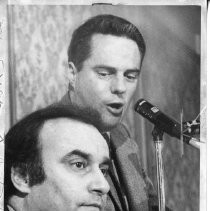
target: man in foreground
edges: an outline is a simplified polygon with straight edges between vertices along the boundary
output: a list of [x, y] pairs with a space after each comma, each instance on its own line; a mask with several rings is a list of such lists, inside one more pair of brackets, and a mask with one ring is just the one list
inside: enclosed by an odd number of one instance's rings
[[109, 165], [109, 152], [107, 144], [104, 138], [93, 125], [97, 122], [97, 117], [87, 111], [82, 111], [76, 108], [72, 109], [62, 107], [50, 108], [50, 107], [35, 112], [25, 117], [10, 129], [5, 138], [5, 210], [14, 211], [61, 211], [94, 210], [103, 210], [106, 203], [106, 197], [109, 190], [109, 185], [105, 177], [107, 173]]
[[145, 42], [140, 32], [133, 24], [122, 18], [111, 15], [100, 15], [91, 18], [74, 31], [68, 50], [69, 74], [69, 89], [67, 93], [58, 104], [65, 105], [76, 105], [83, 109], [92, 109], [100, 114], [100, 120], [98, 127], [107, 135], [112, 157], [112, 163], [109, 176], [111, 189], [109, 193], [109, 198], [106, 210], [138, 211], [143, 210], [145, 211], [157, 208], [157, 199], [152, 184], [140, 165], [138, 145], [132, 140], [128, 131], [124, 125], [120, 123], [123, 117], [136, 89], [143, 59], [145, 52]]

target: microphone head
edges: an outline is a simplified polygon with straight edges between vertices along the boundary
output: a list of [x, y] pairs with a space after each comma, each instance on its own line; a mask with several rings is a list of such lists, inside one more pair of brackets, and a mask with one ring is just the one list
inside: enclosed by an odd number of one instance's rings
[[171, 136], [178, 138], [180, 138], [181, 126], [180, 124], [163, 113], [156, 107], [151, 104], [145, 100], [143, 99], [139, 99], [141, 100], [138, 100], [134, 107], [134, 110], [141, 115], [147, 119], [151, 122], [157, 127], [167, 133]]
[[136, 103], [134, 107], [134, 110], [141, 115], [150, 121], [154, 124], [156, 124], [156, 118], [160, 111], [159, 109], [151, 104], [145, 100], [143, 99], [139, 99]]
[[200, 133], [200, 122], [198, 121], [191, 121], [185, 122], [181, 124], [176, 121], [165, 114], [159, 110], [159, 109], [143, 99], [139, 99], [134, 106], [134, 110], [139, 114], [146, 118], [158, 128], [169, 135], [173, 137], [175, 137], [179, 139], [182, 137], [184, 142], [197, 148], [199, 147], [199, 145], [192, 136], [201, 134]]

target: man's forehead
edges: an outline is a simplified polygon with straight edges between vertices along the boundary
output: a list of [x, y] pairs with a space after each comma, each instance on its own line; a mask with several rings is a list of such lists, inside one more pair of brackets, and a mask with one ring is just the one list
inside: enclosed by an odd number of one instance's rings
[[108, 34], [94, 34], [91, 38], [90, 46], [91, 50], [91, 56], [95, 57], [99, 60], [106, 61], [106, 59], [108, 59], [107, 61], [114, 62], [116, 59], [116, 62], [120, 59], [124, 58], [124, 62], [129, 64], [131, 60], [134, 65], [135, 63], [135, 68], [139, 68], [141, 60], [141, 53], [136, 42], [133, 40], [127, 37], [123, 36], [119, 36]]
[[77, 120], [72, 119], [68, 118], [57, 118], [55, 119], [51, 119], [44, 122], [43, 126], [40, 131], [40, 137], [42, 138], [53, 136], [59, 133], [60, 134], [61, 132], [61, 134], [68, 129], [68, 131], [72, 131], [78, 126], [76, 125], [81, 125], [81, 128], [84, 123], [80, 122]]
[[94, 131], [95, 133], [99, 133], [95, 127], [93, 126], [84, 122], [75, 119], [67, 118], [57, 118], [55, 119], [47, 120], [44, 124], [40, 132], [40, 137], [43, 138], [52, 138], [52, 139], [57, 137], [63, 137], [67, 136], [67, 137], [71, 138], [71, 136], [83, 135], [83, 133], [81, 133], [81, 131], [87, 134], [90, 132], [88, 131]]
[[50, 130], [52, 128], [57, 127], [61, 125], [63, 126], [64, 125], [69, 124], [67, 125], [71, 124], [74, 125], [72, 124], [76, 123], [74, 124], [83, 123], [78, 120], [71, 118], [73, 119], [66, 117], [59, 117], [61, 118], [50, 119], [46, 121], [45, 122], [43, 126], [44, 130]]
[[97, 129], [93, 126], [76, 120], [65, 118], [58, 118], [60, 119], [51, 120], [47, 121], [40, 132], [40, 137], [39, 137], [42, 148], [42, 150], [49, 152], [55, 150], [59, 153], [64, 154], [62, 153], [67, 153], [73, 150], [77, 149], [86, 151], [88, 153], [93, 153], [97, 150], [106, 149], [106, 143], [104, 139]]
[[92, 33], [91, 40], [99, 39], [100, 41], [100, 39], [109, 38], [125, 39], [132, 40], [130, 41], [136, 42], [134, 40], [125, 35], [120, 35], [110, 34], [112, 33], [108, 34], [98, 33], [94, 33], [93, 35]]
[[94, 45], [97, 46], [99, 45], [97, 44], [105, 40], [111, 41], [110, 42], [110, 46], [113, 42], [114, 43], [118, 40], [127, 40], [129, 42], [133, 43], [138, 49], [139, 50], [137, 43], [132, 39], [124, 35], [121, 36], [121, 35], [108, 34], [96, 33], [92, 35], [90, 40], [91, 46], [92, 48]]

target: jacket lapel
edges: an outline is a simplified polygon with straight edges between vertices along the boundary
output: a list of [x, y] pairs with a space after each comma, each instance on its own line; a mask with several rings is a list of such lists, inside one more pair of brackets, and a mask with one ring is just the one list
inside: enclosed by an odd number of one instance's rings
[[145, 182], [143, 178], [142, 168], [139, 161], [138, 156], [139, 151], [137, 145], [134, 140], [130, 139], [126, 130], [123, 125], [119, 125], [118, 127], [111, 132], [111, 147], [114, 158], [117, 171], [120, 182], [124, 189], [128, 202], [130, 210], [135, 211], [142, 211], [140, 210], [147, 211], [148, 209], [148, 198], [146, 190], [146, 186]]
[[110, 190], [108, 194], [107, 205], [105, 209], [107, 211], [125, 211], [122, 208], [118, 195], [117, 191], [110, 176], [108, 176], [107, 179], [110, 186]]

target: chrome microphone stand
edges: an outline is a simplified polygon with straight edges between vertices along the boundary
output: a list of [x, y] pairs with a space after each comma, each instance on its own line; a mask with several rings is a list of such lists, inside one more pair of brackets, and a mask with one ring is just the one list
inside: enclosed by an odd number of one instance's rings
[[153, 131], [152, 132], [153, 139], [155, 144], [156, 165], [157, 177], [157, 181], [158, 199], [158, 203], [159, 211], [165, 211], [165, 196], [164, 179], [163, 161], [162, 157], [163, 141], [163, 131], [158, 128], [155, 126]]

